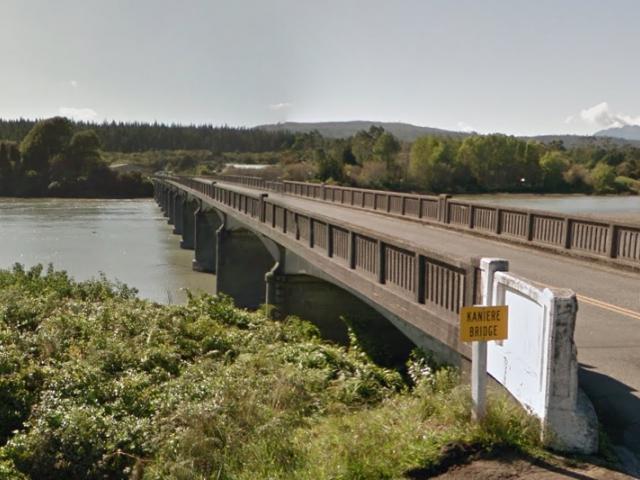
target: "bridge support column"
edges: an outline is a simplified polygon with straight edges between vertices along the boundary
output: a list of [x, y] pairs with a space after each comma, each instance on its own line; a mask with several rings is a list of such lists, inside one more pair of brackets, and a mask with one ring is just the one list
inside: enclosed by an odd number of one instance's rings
[[216, 292], [231, 296], [238, 307], [254, 309], [265, 303], [266, 293], [265, 276], [274, 266], [275, 262], [274, 258], [257, 235], [244, 229], [228, 229], [224, 225], [217, 230], [216, 257]]
[[160, 189], [159, 196], [159, 203], [164, 214], [166, 216], [168, 215], [169, 193], [169, 191], [167, 187], [161, 184], [157, 184]]
[[193, 200], [185, 199], [183, 208], [182, 229], [182, 239], [179, 246], [184, 249], [194, 249], [195, 239], [195, 214], [198, 207], [197, 203]]
[[347, 291], [324, 280], [305, 274], [288, 274], [284, 275], [275, 275], [273, 301], [277, 316], [281, 318], [291, 315], [298, 316], [316, 325], [323, 337], [344, 345], [349, 343], [347, 323], [351, 326], [363, 349], [376, 361], [388, 366], [399, 366], [405, 363], [414, 345], [411, 341], [380, 313]]
[[175, 234], [181, 235], [183, 230], [183, 220], [186, 200], [182, 194], [177, 193], [175, 197], [174, 204], [174, 210], [173, 223], [174, 227], [173, 232]]
[[215, 273], [216, 269], [217, 231], [222, 225], [219, 215], [212, 210], [204, 210], [202, 204], [195, 213], [195, 239], [194, 243], [195, 257], [192, 264], [193, 270], [202, 272]]
[[167, 223], [170, 225], [174, 225], [175, 221], [175, 216], [176, 204], [178, 197], [178, 193], [168, 188], [167, 205], [167, 214], [168, 218]]

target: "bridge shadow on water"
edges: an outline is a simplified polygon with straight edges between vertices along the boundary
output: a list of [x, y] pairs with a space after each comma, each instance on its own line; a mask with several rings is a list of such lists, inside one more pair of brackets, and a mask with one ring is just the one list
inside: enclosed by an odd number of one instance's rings
[[633, 388], [607, 375], [598, 372], [594, 366], [586, 364], [579, 364], [579, 384], [589, 397], [596, 410], [599, 422], [612, 443], [617, 446], [622, 446], [634, 453], [637, 458], [636, 468], [640, 467], [640, 392]]

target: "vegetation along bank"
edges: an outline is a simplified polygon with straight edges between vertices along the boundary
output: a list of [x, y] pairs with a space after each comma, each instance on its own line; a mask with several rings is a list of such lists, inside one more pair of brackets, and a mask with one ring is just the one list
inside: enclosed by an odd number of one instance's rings
[[186, 305], [165, 306], [138, 299], [134, 290], [102, 279], [75, 283], [65, 273], [37, 267], [27, 271], [19, 265], [10, 271], [0, 271], [0, 478], [25, 479], [96, 479], [100, 478], [189, 479], [361, 479], [426, 478], [426, 472], [436, 471], [453, 443], [465, 451], [483, 452], [507, 446], [518, 452], [540, 453], [537, 423], [501, 397], [492, 398], [487, 419], [480, 425], [470, 421], [468, 388], [460, 384], [456, 370], [447, 367], [437, 368], [415, 353], [402, 373], [376, 365], [363, 351], [354, 333], [348, 348], [322, 341], [315, 327], [294, 317], [277, 323], [260, 313], [235, 309], [230, 300], [206, 295], [191, 298]]

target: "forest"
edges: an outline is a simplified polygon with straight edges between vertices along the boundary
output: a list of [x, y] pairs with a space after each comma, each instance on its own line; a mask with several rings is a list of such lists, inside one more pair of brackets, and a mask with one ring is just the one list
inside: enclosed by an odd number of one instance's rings
[[108, 164], [101, 159], [100, 147], [101, 143], [95, 131], [88, 129], [74, 131], [73, 124], [67, 119], [60, 116], [35, 123], [20, 142], [10, 141], [0, 141], [0, 196], [39, 197], [43, 196], [64, 197], [149, 197], [152, 193], [152, 184], [139, 173], [120, 174], [109, 168]]
[[[57, 117], [39, 122], [26, 120], [0, 121], [0, 168], [0, 195], [37, 196], [144, 196], [150, 194], [150, 186], [139, 172], [169, 171], [186, 174], [213, 174], [221, 171], [229, 164], [267, 164], [271, 167], [251, 173], [291, 180], [324, 182], [371, 188], [430, 193], [482, 193], [486, 192], [632, 194], [640, 194], [640, 147], [601, 139], [567, 147], [560, 141], [543, 142], [499, 134], [459, 136], [425, 135], [412, 142], [402, 141], [380, 127], [374, 126], [345, 138], [328, 138], [315, 131], [297, 133], [246, 128], [129, 123], [88, 124]], [[139, 173], [118, 174], [108, 166], [117, 164], [135, 165]]]
[[[279, 150], [291, 144], [294, 136], [287, 132], [269, 132], [265, 130], [223, 126], [217, 127], [206, 125], [153, 124], [136, 122], [130, 123], [113, 121], [101, 123], [69, 122], [74, 130], [93, 130], [97, 135], [103, 150], [114, 152], [142, 152], [152, 150], [208, 150], [213, 153], [230, 152], [258, 152]], [[0, 120], [0, 138], [20, 142], [37, 122], [32, 120]]]
[[543, 143], [500, 134], [467, 136], [465, 139], [430, 135], [424, 136], [411, 143], [401, 142], [391, 134], [378, 127], [372, 127], [367, 131], [361, 131], [348, 139], [325, 139], [315, 132], [297, 134], [291, 148], [281, 154], [278, 174], [285, 179], [332, 182], [365, 187], [406, 191], [441, 193], [525, 192], [564, 193], [640, 193], [640, 148], [629, 145], [619, 146], [614, 144], [596, 143], [567, 149], [561, 142]]

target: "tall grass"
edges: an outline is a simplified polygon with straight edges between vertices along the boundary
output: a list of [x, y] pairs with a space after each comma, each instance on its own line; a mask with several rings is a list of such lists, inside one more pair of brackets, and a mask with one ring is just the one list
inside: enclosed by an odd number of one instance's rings
[[409, 380], [370, 361], [353, 334], [351, 347], [345, 348], [323, 342], [314, 326], [294, 317], [280, 322], [270, 321], [263, 313], [237, 310], [228, 298], [191, 295], [187, 304], [163, 306], [136, 299], [134, 290], [102, 280], [76, 283], [63, 273], [17, 267], [12, 271], [0, 271], [0, 342], [0, 478], [75, 479], [371, 479], [400, 478], [408, 470], [438, 464], [445, 445], [456, 441], [489, 449], [502, 444], [528, 450], [538, 448], [536, 423], [503, 399], [491, 398], [486, 420], [478, 425], [469, 420], [469, 395], [454, 369], [434, 366], [418, 355], [408, 366]]

